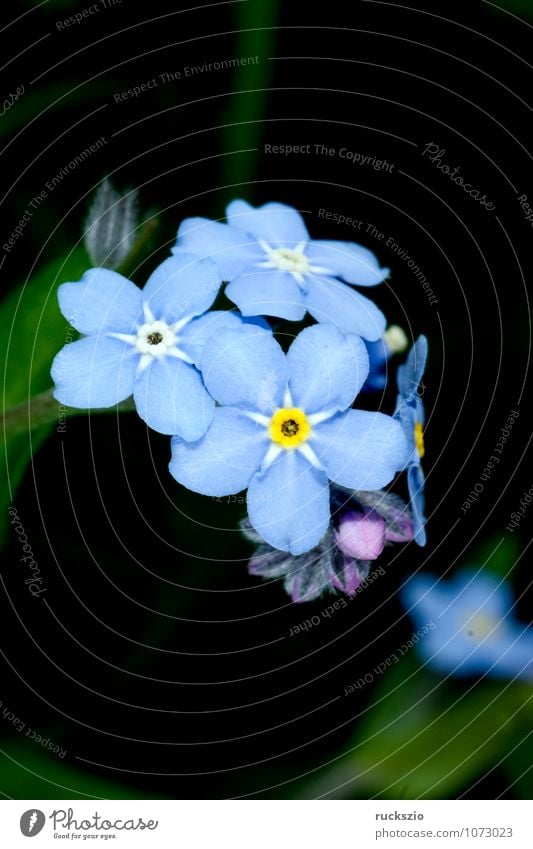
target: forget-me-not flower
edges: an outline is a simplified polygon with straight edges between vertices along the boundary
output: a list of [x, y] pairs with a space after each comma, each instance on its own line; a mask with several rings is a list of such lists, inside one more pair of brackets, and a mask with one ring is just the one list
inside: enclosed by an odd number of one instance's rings
[[318, 321], [334, 324], [347, 333], [357, 334], [368, 340], [378, 340], [385, 328], [385, 318], [373, 302], [353, 289], [353, 285], [370, 287], [380, 283], [388, 276], [389, 270], [381, 267], [372, 252], [358, 244], [331, 240], [311, 240], [303, 220], [298, 210], [281, 203], [268, 203], [256, 209], [243, 200], [235, 200], [226, 208], [227, 224], [202, 218], [187, 218], [180, 226], [174, 251], [187, 250], [201, 256], [210, 256], [217, 262], [222, 278], [230, 282], [225, 292], [245, 316], [266, 315], [297, 321], [303, 319], [307, 311]]
[[207, 389], [218, 402], [213, 421], [205, 435], [193, 444], [174, 437], [170, 470], [177, 481], [194, 491], [213, 496], [226, 496], [248, 488], [247, 503], [250, 522], [264, 540], [276, 548], [300, 555], [317, 545], [330, 524], [329, 480], [351, 489], [376, 490], [388, 484], [407, 459], [407, 444], [400, 424], [387, 414], [349, 409], [368, 374], [368, 356], [363, 341], [355, 335], [345, 335], [333, 325], [315, 325], [302, 331], [285, 354], [270, 332], [246, 325], [238, 329], [223, 329], [208, 341], [199, 362]]
[[453, 578], [443, 581], [433, 575], [425, 574], [412, 577], [403, 589], [401, 595], [404, 606], [419, 628], [431, 621], [437, 626], [418, 644], [418, 649], [430, 665], [441, 672], [460, 676], [483, 674], [501, 678], [522, 678], [533, 681], [533, 628], [522, 625], [515, 617], [513, 611], [513, 597], [508, 585], [489, 573], [464, 568]]
[[186, 440], [199, 439], [212, 421], [215, 403], [206, 390], [197, 364], [207, 338], [221, 327], [240, 325], [242, 320], [233, 312], [206, 312], [212, 304], [220, 287], [218, 268], [211, 260], [181, 254], [166, 260], [155, 269], [142, 290], [126, 278], [111, 270], [100, 268], [88, 270], [79, 282], [68, 282], [59, 287], [58, 296], [61, 312], [84, 337], [64, 346], [55, 358], [52, 368], [56, 399], [62, 404], [80, 408], [99, 408], [112, 406], [132, 395], [139, 415], [154, 430], [171, 435], [178, 434]]
[[425, 518], [424, 513], [425, 503], [424, 492], [425, 478], [421, 462], [425, 452], [424, 439], [425, 409], [421, 396], [422, 379], [427, 359], [428, 347], [426, 336], [420, 336], [410, 350], [406, 363], [398, 368], [397, 380], [399, 393], [394, 417], [401, 423], [408, 441], [409, 453], [407, 464], [407, 480], [414, 525], [414, 540], [421, 546], [426, 545]]

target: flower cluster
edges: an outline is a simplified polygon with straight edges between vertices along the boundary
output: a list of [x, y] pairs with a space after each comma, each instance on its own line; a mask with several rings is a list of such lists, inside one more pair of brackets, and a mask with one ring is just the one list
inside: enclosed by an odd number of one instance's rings
[[[422, 468], [424, 419], [420, 388], [427, 352], [425, 336], [418, 339], [398, 373], [398, 403], [393, 416], [352, 407], [359, 393], [385, 388], [390, 357], [406, 349], [407, 339], [400, 327], [388, 327], [381, 309], [354, 287], [375, 287], [390, 274], [367, 248], [352, 243], [311, 239], [299, 212], [281, 203], [268, 203], [257, 209], [238, 199], [229, 205], [225, 223], [195, 217], [182, 222], [170, 256], [155, 269], [142, 289], [118, 273], [102, 267], [88, 270], [79, 282], [65, 283], [59, 289], [59, 308], [82, 337], [60, 350], [52, 366], [56, 398], [63, 404], [80, 408], [110, 407], [132, 396], [138, 415], [154, 430], [171, 436], [170, 474], [187, 489], [210, 496], [229, 496], [247, 489], [247, 536], [259, 546], [250, 563], [251, 574], [282, 577], [293, 600], [311, 599], [327, 588], [353, 594], [387, 544], [408, 542], [425, 543]], [[316, 322], [293, 334], [289, 345], [276, 337], [269, 318], [301, 322], [307, 314]], [[406, 470], [410, 504], [383, 490]], [[226, 296], [237, 306], [232, 311], [213, 308], [223, 284]]]

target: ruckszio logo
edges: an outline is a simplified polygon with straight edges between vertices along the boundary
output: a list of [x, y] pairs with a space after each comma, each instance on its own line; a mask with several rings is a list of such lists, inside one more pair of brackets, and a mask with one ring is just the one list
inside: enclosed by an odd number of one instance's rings
[[46, 819], [44, 813], [37, 809], [30, 809], [22, 814], [20, 821], [20, 829], [23, 835], [27, 837], [33, 837], [40, 833], [45, 824]]

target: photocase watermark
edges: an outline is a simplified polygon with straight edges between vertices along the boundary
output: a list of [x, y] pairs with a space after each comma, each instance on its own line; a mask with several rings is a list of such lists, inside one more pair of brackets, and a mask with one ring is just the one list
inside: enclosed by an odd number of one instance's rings
[[43, 812], [38, 809], [30, 809], [22, 814], [20, 818], [20, 829], [23, 835], [27, 837], [33, 837], [40, 833], [46, 822], [46, 818]]
[[[68, 406], [62, 404], [58, 404], [58, 422], [56, 428], [56, 433], [67, 433]], [[78, 335], [73, 326], [69, 324], [66, 330], [64, 342], [65, 345], [70, 344], [78, 338]], [[58, 368], [59, 375], [65, 368], [64, 364], [63, 366]], [[74, 322], [76, 321], [75, 316], [71, 317]], [[79, 311], [75, 314], [78, 315]]]
[[2, 102], [1, 106], [0, 117], [3, 117], [12, 107], [25, 93], [25, 88], [23, 83], [16, 88], [14, 93], [9, 93], [5, 99]]
[[63, 181], [72, 172], [80, 165], [84, 163], [90, 156], [100, 150], [104, 145], [108, 143], [108, 139], [102, 136], [78, 154], [61, 168], [59, 172], [52, 177], [46, 182], [44, 187], [32, 197], [18, 223], [2, 246], [4, 253], [9, 254], [23, 235], [26, 227], [33, 217], [35, 213], [42, 205], [48, 197]]
[[392, 174], [395, 165], [386, 159], [381, 159], [375, 155], [353, 150], [344, 146], [339, 148], [319, 143], [279, 144], [265, 143], [263, 148], [266, 155], [286, 156], [301, 155], [312, 155], [345, 160], [353, 165], [371, 168], [376, 171], [385, 171]]
[[529, 204], [528, 200], [528, 196], [526, 194], [522, 194], [518, 197], [518, 201], [522, 210], [525, 220], [533, 226], [533, 207]]
[[351, 228], [364, 231], [368, 224], [368, 222], [347, 215], [336, 211], [328, 210], [324, 208], [319, 208], [317, 212], [317, 217], [332, 222], [339, 225], [344, 225]]
[[[107, 832], [107, 835], [99, 835], [105, 839], [110, 836], [116, 837], [118, 835], [108, 833], [115, 831], [143, 831], [147, 829], [154, 832], [158, 827], [158, 820], [145, 820], [141, 817], [112, 820], [103, 817], [97, 811], [90, 818], [75, 818], [74, 809], [70, 808], [68, 810], [62, 809], [56, 809], [48, 816], [52, 821], [54, 833], [60, 829], [66, 830], [67, 834], [53, 835], [73, 839], [82, 837], [78, 832]], [[95, 833], [89, 837], [98, 837]], [[87, 835], [83, 834], [84, 840]]]
[[[246, 494], [232, 494], [234, 495], [222, 496], [211, 496], [211, 500], [218, 503], [246, 505], [248, 502]], [[263, 502], [271, 501], [273, 497], [271, 493], [266, 493], [259, 495], [261, 496], [256, 495], [253, 502], [257, 504]]]
[[207, 62], [197, 65], [188, 65], [178, 70], [165, 71], [128, 89], [113, 94], [114, 104], [137, 98], [148, 91], [181, 81], [201, 76], [205, 74], [229, 70], [248, 65], [255, 65], [260, 63], [260, 56], [233, 57], [211, 62]]
[[380, 230], [371, 222], [362, 220], [338, 211], [320, 208], [316, 211], [318, 218], [340, 225], [344, 225], [381, 243], [393, 253], [395, 257], [401, 260], [413, 274], [423, 290], [431, 306], [438, 304], [438, 299], [423, 271], [411, 256], [396, 241], [394, 237]]
[[123, 0], [98, 0], [98, 1], [69, 17], [55, 22], [56, 30], [63, 31], [81, 23], [87, 19], [103, 11], [113, 8], [119, 7], [123, 5]]
[[373, 683], [377, 677], [381, 676], [386, 670], [396, 663], [412, 648], [432, 630], [435, 630], [436, 626], [434, 622], [430, 621], [415, 632], [411, 636], [397, 651], [392, 653], [384, 660], [375, 666], [373, 670], [349, 684], [345, 687], [343, 695], [345, 696], [353, 694], [357, 690], [362, 690], [366, 686]]
[[393, 253], [396, 258], [401, 260], [413, 274], [418, 283], [420, 284], [428, 301], [431, 306], [438, 304], [438, 299], [432, 288], [430, 283], [419, 266], [406, 250], [397, 243], [393, 236], [387, 234], [379, 230], [376, 226], [369, 222], [366, 227], [365, 233], [381, 243]]
[[347, 608], [351, 602], [365, 589], [379, 578], [385, 574], [385, 570], [381, 565], [368, 575], [357, 588], [354, 593], [346, 598], [340, 597], [326, 607], [318, 614], [312, 616], [291, 627], [289, 632], [289, 636], [295, 636], [304, 633], [321, 624], [324, 620], [328, 619], [339, 610]]
[[520, 506], [510, 515], [510, 520], [505, 529], [512, 533], [519, 525], [533, 499], [533, 484], [528, 490], [523, 492], [520, 502]]
[[519, 415], [519, 411], [511, 410], [504, 425], [500, 430], [498, 440], [480, 475], [479, 479], [466, 498], [461, 507], [463, 515], [476, 503], [479, 497], [484, 491], [485, 487], [485, 483], [489, 481], [495, 468], [499, 463], [507, 441], [511, 433], [512, 428]]
[[449, 178], [451, 182], [458, 186], [468, 195], [489, 211], [494, 211], [496, 207], [494, 203], [488, 199], [486, 194], [482, 194], [481, 190], [475, 187], [470, 183], [466, 181], [460, 172], [462, 167], [458, 164], [454, 168], [442, 160], [446, 154], [446, 150], [437, 143], [433, 142], [428, 142], [425, 146], [421, 153], [422, 157], [427, 157], [427, 160], [441, 173]]
[[9, 507], [8, 511], [10, 518], [10, 523], [22, 547], [23, 555], [19, 560], [28, 574], [24, 582], [33, 597], [39, 597], [47, 590], [43, 584], [44, 580], [30, 544], [26, 532], [19, 515], [15, 507]]
[[24, 731], [24, 736], [44, 748], [57, 755], [61, 760], [67, 755], [67, 750], [58, 745], [49, 737], [45, 737], [32, 728], [12, 711], [0, 700], [0, 707], [2, 710], [2, 716], [5, 722], [11, 725], [20, 734]]

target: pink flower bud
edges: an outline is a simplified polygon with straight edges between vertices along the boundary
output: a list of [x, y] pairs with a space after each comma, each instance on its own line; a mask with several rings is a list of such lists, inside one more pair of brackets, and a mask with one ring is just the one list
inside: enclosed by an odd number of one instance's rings
[[365, 513], [350, 511], [342, 517], [336, 536], [337, 547], [346, 555], [361, 560], [375, 560], [382, 553], [386, 539], [386, 527], [385, 522], [374, 510], [370, 510]]

